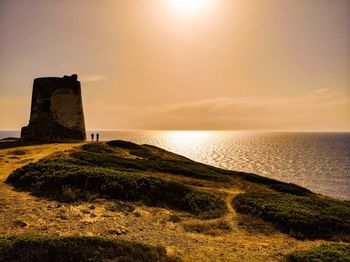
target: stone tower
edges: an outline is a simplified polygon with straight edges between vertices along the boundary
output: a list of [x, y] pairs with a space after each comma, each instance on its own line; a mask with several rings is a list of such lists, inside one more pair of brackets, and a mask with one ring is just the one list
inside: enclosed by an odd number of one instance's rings
[[86, 135], [80, 83], [77, 79], [77, 75], [65, 76], [63, 78], [53, 77], [38, 78], [34, 80], [32, 97], [31, 112], [29, 125], [22, 128], [21, 133], [21, 139], [29, 141], [61, 141], [84, 140], [86, 139]]

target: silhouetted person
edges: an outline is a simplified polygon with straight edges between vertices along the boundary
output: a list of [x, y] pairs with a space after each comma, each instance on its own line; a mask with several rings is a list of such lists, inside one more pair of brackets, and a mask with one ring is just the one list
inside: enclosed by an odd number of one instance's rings
[[96, 136], [96, 141], [99, 142], [99, 133], [97, 133]]
[[92, 132], [91, 136], [91, 140], [94, 141], [94, 134]]

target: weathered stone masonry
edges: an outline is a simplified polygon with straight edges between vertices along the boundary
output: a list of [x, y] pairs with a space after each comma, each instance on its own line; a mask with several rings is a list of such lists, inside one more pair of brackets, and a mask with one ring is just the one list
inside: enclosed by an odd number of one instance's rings
[[21, 137], [23, 140], [34, 141], [57, 141], [84, 140], [86, 139], [86, 135], [80, 82], [77, 79], [77, 75], [69, 76], [64, 76], [63, 78], [53, 77], [38, 78], [34, 80], [32, 98], [31, 112], [29, 125], [21, 129]]

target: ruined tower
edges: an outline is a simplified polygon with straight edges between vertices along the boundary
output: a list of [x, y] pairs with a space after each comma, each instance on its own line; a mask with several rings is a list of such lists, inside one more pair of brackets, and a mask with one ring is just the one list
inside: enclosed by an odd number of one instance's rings
[[21, 139], [29, 141], [58, 141], [85, 140], [86, 136], [84, 116], [82, 103], [81, 88], [80, 83], [77, 79], [77, 75], [65, 76], [63, 78], [55, 77], [47, 77], [34, 79], [32, 98], [31, 111], [29, 125], [22, 128], [21, 133]]

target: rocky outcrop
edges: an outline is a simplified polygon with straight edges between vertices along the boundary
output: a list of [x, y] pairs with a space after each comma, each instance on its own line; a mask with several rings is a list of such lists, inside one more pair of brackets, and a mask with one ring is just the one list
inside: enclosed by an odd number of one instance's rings
[[86, 136], [84, 116], [82, 103], [81, 88], [80, 83], [77, 79], [77, 75], [65, 76], [63, 78], [53, 77], [38, 78], [34, 79], [30, 120], [28, 126], [22, 128], [21, 133], [21, 139], [29, 141], [58, 141], [85, 140]]

